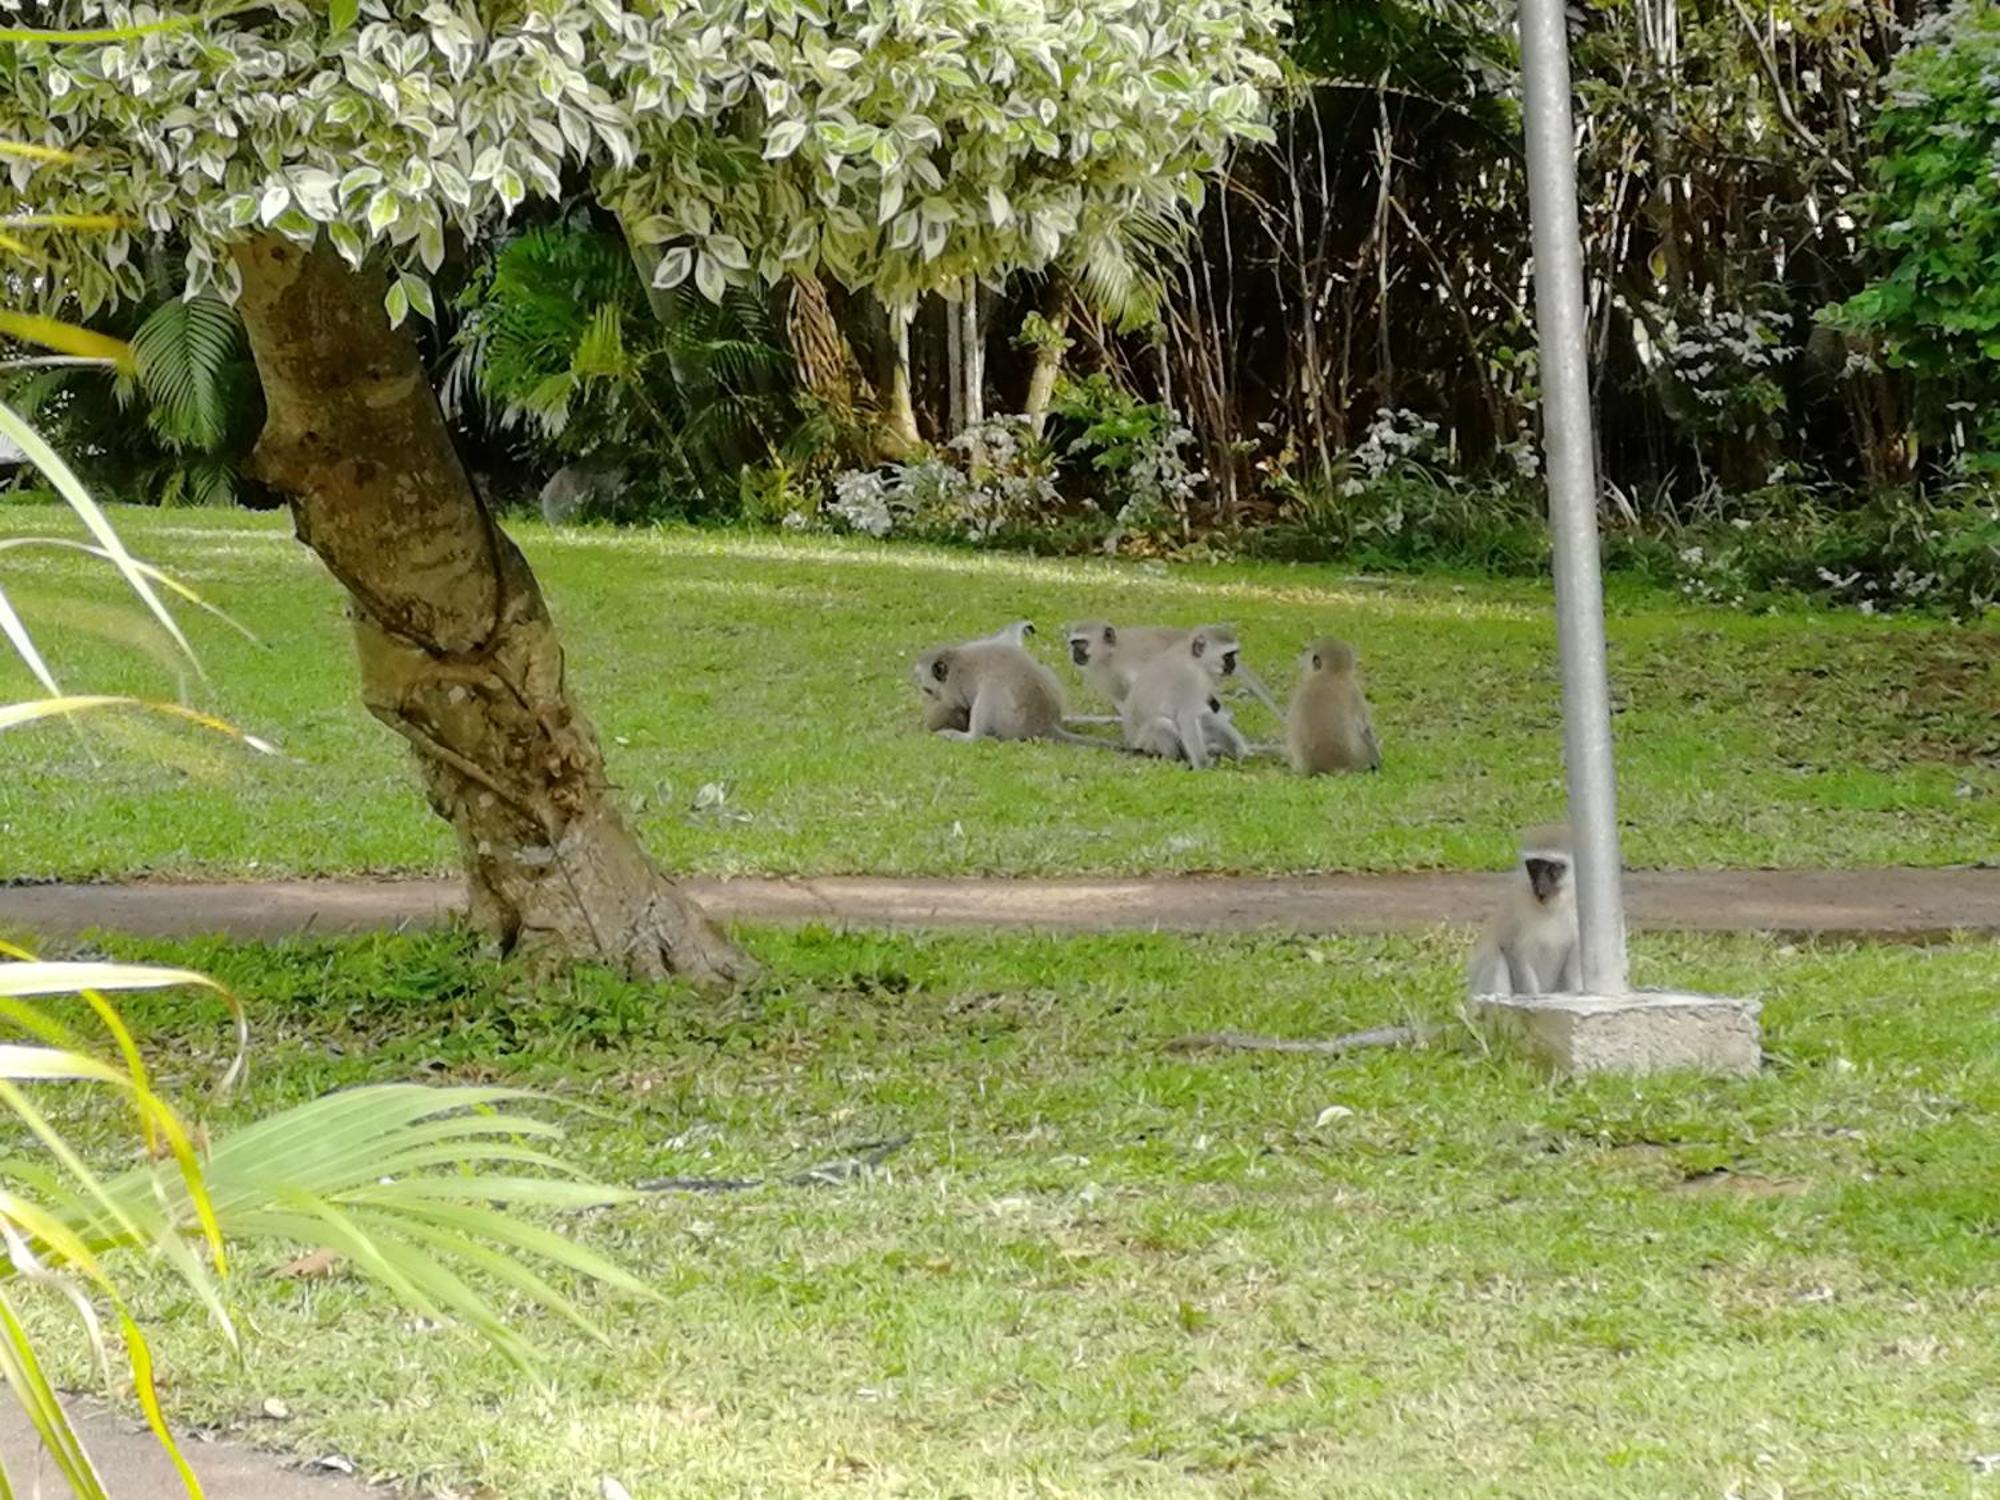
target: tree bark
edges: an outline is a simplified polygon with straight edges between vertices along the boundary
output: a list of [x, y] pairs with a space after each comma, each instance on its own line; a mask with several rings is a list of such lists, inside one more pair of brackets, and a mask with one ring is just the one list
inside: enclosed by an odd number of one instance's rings
[[267, 234], [241, 244], [233, 252], [244, 281], [240, 306], [264, 392], [268, 417], [252, 458], [252, 473], [287, 496], [299, 538], [321, 558], [349, 595], [364, 703], [375, 716], [413, 746], [430, 804], [458, 833], [474, 921], [506, 951], [532, 959], [595, 959], [647, 980], [679, 975], [706, 988], [727, 987], [756, 969], [651, 862], [616, 806], [594, 730], [568, 693], [562, 648], [531, 569], [472, 488], [456, 455], [412, 340], [387, 325], [380, 276], [350, 272], [338, 259]]
[[893, 360], [888, 409], [886, 416], [886, 430], [906, 452], [914, 452], [922, 448], [922, 437], [917, 425], [911, 382], [910, 343], [910, 315], [907, 311], [891, 309], [889, 315], [893, 340]]
[[1069, 283], [1061, 273], [1051, 270], [1048, 275], [1040, 312], [1046, 325], [1043, 338], [1034, 347], [1032, 364], [1023, 410], [1029, 428], [1037, 438], [1044, 434], [1049, 408], [1070, 342], [1067, 336], [1071, 307]]

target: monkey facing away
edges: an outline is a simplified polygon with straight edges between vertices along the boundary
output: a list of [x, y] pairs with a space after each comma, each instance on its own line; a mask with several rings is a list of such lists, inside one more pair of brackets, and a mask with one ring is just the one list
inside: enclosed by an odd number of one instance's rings
[[1578, 992], [1581, 984], [1577, 918], [1570, 834], [1566, 826], [1550, 825], [1530, 830], [1523, 838], [1519, 868], [1510, 878], [1505, 898], [1473, 953], [1469, 971], [1469, 991], [1474, 997], [1490, 995], [1534, 995]]
[[1195, 769], [1206, 769], [1216, 757], [1243, 758], [1251, 749], [1213, 694], [1221, 680], [1238, 672], [1240, 646], [1234, 631], [1222, 626], [1204, 626], [1191, 631], [1183, 645], [1158, 654], [1136, 674], [1123, 700], [1121, 717], [1126, 746], [1139, 753], [1182, 760]]
[[[968, 728], [968, 709], [951, 704], [935, 694], [924, 692], [921, 696], [925, 729], [933, 732], [948, 729], [963, 731]], [[1024, 619], [1011, 622], [988, 635], [968, 644], [983, 642], [1006, 642], [1025, 649], [1027, 638], [1035, 634], [1035, 627], [1031, 621]]]
[[935, 648], [918, 657], [914, 676], [925, 701], [925, 721], [941, 736], [954, 739], [1051, 740], [1112, 750], [1122, 748], [1109, 741], [1076, 734], [1064, 728], [1062, 687], [1053, 672], [1009, 639], [991, 637], [962, 644]]
[[1302, 655], [1300, 675], [1286, 715], [1287, 749], [1292, 769], [1301, 775], [1380, 770], [1381, 756], [1369, 706], [1364, 695], [1353, 648], [1344, 641], [1325, 636], [1312, 642]]

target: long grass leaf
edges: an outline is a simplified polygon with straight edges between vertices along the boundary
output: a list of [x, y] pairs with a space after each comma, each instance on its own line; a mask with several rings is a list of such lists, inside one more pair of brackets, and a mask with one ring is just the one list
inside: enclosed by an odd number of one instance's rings
[[0, 633], [5, 635], [17, 654], [51, 697], [61, 697], [62, 690], [41, 655], [31, 635], [6, 594], [4, 588], [0, 588]]
[[[85, 987], [79, 991], [117, 1046], [128, 1073], [141, 1090], [151, 1090], [150, 1076], [140, 1048], [114, 1006], [98, 991]], [[27, 962], [38, 962], [36, 953], [0, 938], [0, 957]], [[141, 1108], [139, 1115], [147, 1149], [151, 1152], [157, 1151], [158, 1141], [152, 1118]], [[43, 1036], [55, 1045], [68, 1046], [70, 1042], [58, 1036]], [[45, 1013], [38, 1008], [21, 1007], [46, 1020]]]
[[182, 987], [200, 987], [230, 999], [227, 989], [208, 976], [192, 970], [97, 961], [38, 960], [31, 962], [0, 963], [0, 996], [20, 997], [74, 994], [83, 989], [138, 991]]
[[50, 213], [28, 212], [0, 216], [0, 225], [9, 228], [57, 228], [84, 231], [106, 231], [133, 227], [132, 221], [120, 214]]
[[[0, 1222], [0, 1241], [4, 1241], [11, 1272], [24, 1281], [54, 1293], [71, 1305], [84, 1329], [92, 1352], [97, 1359], [102, 1382], [109, 1386], [111, 1375], [109, 1359], [96, 1309], [73, 1277], [66, 1276], [43, 1262], [15, 1225]], [[115, 1298], [117, 1292], [99, 1272], [99, 1284]]]
[[78, 154], [64, 149], [40, 144], [11, 140], [0, 140], [0, 158], [14, 158], [61, 164], [76, 164], [83, 159]]
[[136, 1396], [154, 1435], [173, 1463], [191, 1500], [204, 1500], [204, 1491], [197, 1477], [185, 1458], [167, 1422], [158, 1397], [150, 1348], [141, 1330], [130, 1316], [121, 1312], [120, 1317]]
[[[145, 576], [228, 625], [252, 643], [261, 647], [265, 644], [247, 627], [186, 584], [152, 564], [130, 557], [131, 564]], [[116, 560], [102, 547], [68, 538], [29, 536], [0, 538], [0, 550], [10, 550], [21, 547], [45, 547], [75, 551], [107, 560]]]
[[31, 1338], [4, 1292], [0, 1292], [0, 1368], [36, 1433], [77, 1500], [109, 1500], [101, 1480], [43, 1368]]
[[133, 374], [136, 369], [134, 350], [123, 340], [61, 319], [0, 308], [0, 335], [53, 350], [64, 355], [103, 361], [113, 365], [122, 374]]
[[112, 561], [199, 672], [199, 661], [178, 625], [143, 574], [138, 571], [118, 534], [72, 470], [35, 429], [4, 403], [0, 401], [0, 433], [8, 437], [50, 482], [111, 556]]
[[197, 24], [201, 17], [190, 15], [181, 15], [148, 22], [114, 27], [70, 30], [15, 27], [0, 28], [0, 44], [44, 44], [54, 46], [94, 45], [127, 41], [166, 31], [182, 29]]

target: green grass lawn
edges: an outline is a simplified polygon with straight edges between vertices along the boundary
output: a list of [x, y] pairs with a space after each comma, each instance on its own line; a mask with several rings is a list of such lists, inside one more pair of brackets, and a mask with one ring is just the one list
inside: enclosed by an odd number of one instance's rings
[[[258, 1440], [477, 1495], [587, 1500], [609, 1474], [636, 1497], [1001, 1496], [1594, 1497], [1981, 1497], [1976, 1460], [2000, 1452], [2000, 946], [1798, 949], [1761, 940], [1640, 940], [1639, 978], [1764, 996], [1768, 1044], [1783, 1060], [1754, 1080], [1551, 1083], [1464, 1046], [1326, 1060], [1243, 1055], [1194, 1060], [1160, 1050], [1172, 1035], [1221, 1026], [1308, 1035], [1453, 1012], [1460, 955], [1454, 940], [904, 938], [749, 933], [772, 977], [723, 1007], [584, 975], [540, 989], [438, 937], [271, 949], [128, 945], [120, 951], [209, 968], [246, 995], [258, 1044], [247, 1093], [217, 1113], [229, 1120], [364, 1080], [436, 1078], [531, 1083], [575, 1104], [571, 1150], [606, 1179], [796, 1170], [870, 1137], [913, 1136], [883, 1175], [837, 1187], [655, 1197], [571, 1225], [659, 1288], [660, 1305], [596, 1300], [608, 1346], [518, 1309], [552, 1380], [529, 1383], [461, 1332], [423, 1328], [351, 1280], [275, 1281], [246, 1265], [233, 1283], [252, 1331], [247, 1369], [226, 1352], [176, 1285], [140, 1282], [178, 1417], [244, 1426]], [[230, 1044], [225, 1015], [212, 999], [156, 995], [128, 1007], [173, 1092], [214, 1076]], [[291, 1407], [287, 1422], [258, 1415], [270, 1396]]]
[[[571, 532], [518, 527], [563, 627], [574, 678], [651, 845], [673, 867], [708, 873], [1274, 871], [1498, 866], [1508, 859], [1512, 831], [1561, 807], [1559, 704], [1548, 590], [1526, 584], [1356, 579], [1324, 567], [1168, 568], [742, 534]], [[2000, 847], [2000, 626], [1805, 614], [1752, 619], [1647, 594], [1620, 600], [1611, 623], [1628, 858], [1637, 866], [1869, 865], [1977, 861]], [[192, 700], [284, 745], [290, 761], [256, 761], [225, 742], [128, 722], [114, 751], [93, 757], [74, 734], [51, 727], [0, 736], [0, 877], [442, 870], [451, 857], [446, 831], [425, 813], [401, 746], [360, 711], [338, 592], [280, 518], [236, 513], [124, 511], [116, 517], [134, 549], [184, 578], [263, 636], [262, 651], [192, 614], [209, 681], [188, 685]], [[1238, 624], [1253, 662], [1282, 692], [1294, 653], [1310, 635], [1338, 631], [1360, 646], [1388, 757], [1379, 778], [1305, 782], [1272, 765], [1206, 775], [1063, 747], [958, 746], [922, 734], [907, 673], [921, 648], [1032, 616], [1052, 661], [1063, 621], [1085, 616]], [[140, 617], [102, 563], [16, 549], [0, 575], [69, 687], [163, 695], [177, 690]], [[0, 535], [76, 531], [64, 512], [0, 506]], [[1275, 733], [1263, 711], [1246, 702], [1239, 719], [1255, 737]], [[24, 694], [26, 675], [10, 660], [0, 694]], [[727, 786], [723, 807], [695, 808], [709, 783]], [[1097, 706], [1071, 677], [1079, 710]]]

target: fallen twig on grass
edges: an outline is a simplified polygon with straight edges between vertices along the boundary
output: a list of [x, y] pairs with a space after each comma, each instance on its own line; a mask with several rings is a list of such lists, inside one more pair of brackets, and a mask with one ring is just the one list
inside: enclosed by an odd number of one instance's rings
[[772, 1184], [799, 1187], [835, 1185], [853, 1179], [910, 1143], [912, 1136], [905, 1135], [857, 1145], [849, 1154], [780, 1178], [745, 1179], [712, 1177], [641, 1178], [634, 1187], [641, 1192], [689, 1191], [694, 1192], [718, 1192], [744, 1190]]
[[1287, 1038], [1233, 1031], [1208, 1032], [1175, 1038], [1164, 1044], [1169, 1052], [1193, 1052], [1217, 1050], [1237, 1050], [1339, 1056], [1363, 1050], [1424, 1045], [1442, 1033], [1443, 1028], [1430, 1025], [1394, 1025], [1364, 1030], [1328, 1039]]

